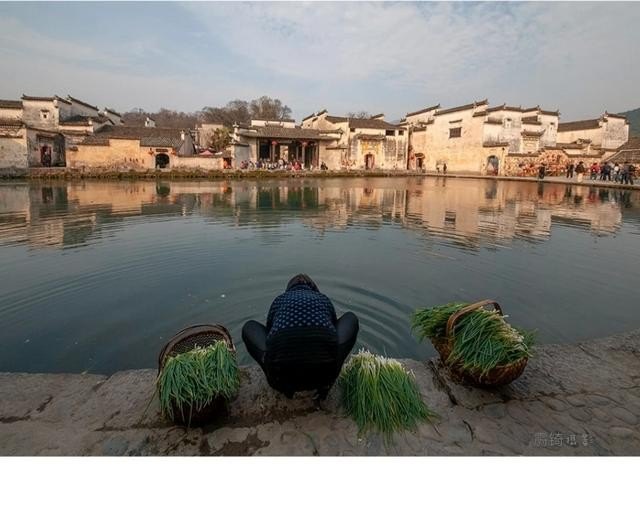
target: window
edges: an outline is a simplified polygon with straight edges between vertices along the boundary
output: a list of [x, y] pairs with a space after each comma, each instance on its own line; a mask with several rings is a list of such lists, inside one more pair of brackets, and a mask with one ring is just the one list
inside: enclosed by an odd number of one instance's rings
[[449, 133], [450, 131], [449, 138], [457, 138], [461, 137], [461, 132], [462, 128], [460, 127], [456, 127], [458, 128], [450, 128]]
[[385, 133], [386, 136], [395, 136], [395, 132], [392, 130], [386, 130]]
[[404, 134], [404, 130], [400, 130], [399, 133], [400, 136], [403, 136]]
[[504, 122], [505, 129], [506, 128], [511, 128], [512, 124], [512, 122], [511, 118], [506, 118]]
[[350, 128], [350, 132], [352, 132], [352, 133], [356, 131], [356, 129], [354, 128]]
[[47, 110], [40, 110], [41, 118], [45, 120], [48, 119], [49, 115], [49, 111]]

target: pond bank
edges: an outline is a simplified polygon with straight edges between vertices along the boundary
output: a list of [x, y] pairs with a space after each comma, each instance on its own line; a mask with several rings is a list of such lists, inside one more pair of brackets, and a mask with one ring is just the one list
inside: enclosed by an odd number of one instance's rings
[[437, 360], [422, 362], [402, 360], [414, 372], [427, 404], [440, 415], [433, 424], [423, 424], [416, 432], [397, 435], [392, 445], [386, 448], [380, 436], [358, 437], [355, 424], [340, 412], [336, 388], [320, 406], [303, 393], [290, 401], [271, 390], [257, 367], [242, 368], [242, 387], [238, 398], [231, 403], [227, 417], [208, 428], [187, 430], [169, 424], [160, 416], [156, 399], [146, 410], [154, 388], [155, 370], [126, 370], [108, 377], [94, 374], [44, 374], [0, 373], [0, 455], [419, 455], [640, 455], [640, 330], [575, 345], [538, 345], [524, 375], [511, 385], [491, 392], [455, 385]]
[[116, 171], [103, 169], [90, 171], [72, 170], [65, 168], [32, 168], [22, 170], [0, 171], [0, 179], [11, 180], [17, 179], [40, 180], [141, 180], [168, 179], [210, 179], [214, 180], [257, 179], [317, 178], [322, 179], [331, 178], [390, 177], [425, 177], [475, 179], [555, 183], [577, 186], [628, 189], [640, 189], [640, 181], [633, 185], [607, 181], [591, 180], [586, 178], [579, 182], [575, 179], [562, 176], [547, 176], [543, 181], [533, 177], [483, 175], [475, 173], [449, 173], [445, 175], [435, 172], [420, 172], [409, 170], [380, 171], [376, 170], [366, 171], [362, 170], [340, 171], [303, 171], [297, 172], [258, 170], [227, 170], [223, 171], [185, 170]]

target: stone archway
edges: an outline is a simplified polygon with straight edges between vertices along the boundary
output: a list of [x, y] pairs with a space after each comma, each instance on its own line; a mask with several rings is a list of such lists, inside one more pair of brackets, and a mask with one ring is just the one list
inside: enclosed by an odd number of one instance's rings
[[162, 169], [168, 167], [170, 163], [170, 159], [168, 155], [165, 153], [158, 153], [155, 157], [155, 163], [156, 169]]

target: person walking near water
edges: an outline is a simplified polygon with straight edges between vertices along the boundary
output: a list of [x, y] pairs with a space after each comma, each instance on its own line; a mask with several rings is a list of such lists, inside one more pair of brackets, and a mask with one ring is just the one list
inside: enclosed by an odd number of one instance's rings
[[579, 161], [579, 162], [575, 170], [575, 171], [577, 175], [577, 181], [580, 182], [582, 181], [584, 174], [586, 171], [583, 161]]
[[445, 174], [446, 176], [447, 170], [447, 166], [446, 161], [443, 165], [443, 174]]

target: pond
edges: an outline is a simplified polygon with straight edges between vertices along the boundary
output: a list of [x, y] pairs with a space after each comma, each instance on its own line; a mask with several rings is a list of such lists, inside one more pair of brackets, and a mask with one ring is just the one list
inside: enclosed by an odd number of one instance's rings
[[459, 300], [498, 299], [514, 324], [537, 329], [540, 342], [574, 342], [640, 327], [638, 292], [640, 288], [640, 193], [545, 183], [422, 177], [362, 178], [207, 181], [195, 180], [136, 181], [6, 182], [0, 184], [0, 267], [3, 273], [0, 300], [0, 371], [111, 373], [121, 369], [154, 367], [161, 345], [184, 325], [218, 321], [230, 329], [243, 363], [251, 363], [240, 337], [241, 327], [249, 318], [264, 321], [270, 303], [294, 273], [307, 272], [333, 301], [339, 314], [351, 309], [362, 323], [357, 345], [395, 357], [424, 359], [435, 354], [429, 343], [419, 344], [411, 334], [409, 318], [415, 308]]

